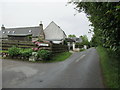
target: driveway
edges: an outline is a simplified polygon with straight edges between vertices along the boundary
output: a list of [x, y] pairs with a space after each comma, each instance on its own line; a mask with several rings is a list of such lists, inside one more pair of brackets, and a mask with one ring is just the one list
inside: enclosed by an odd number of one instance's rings
[[6, 60], [2, 60], [3, 66], [2, 73], [3, 71], [3, 88], [101, 88], [105, 87], [103, 85], [101, 73], [99, 62], [99, 57], [95, 49], [93, 48], [91, 48], [87, 50], [86, 51], [73, 53], [68, 59], [62, 62], [52, 63], [33, 63], [20, 61]]

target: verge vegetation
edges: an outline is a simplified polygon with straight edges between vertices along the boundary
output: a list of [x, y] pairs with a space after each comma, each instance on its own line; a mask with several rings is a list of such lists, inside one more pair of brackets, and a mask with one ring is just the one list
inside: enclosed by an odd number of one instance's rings
[[5, 58], [11, 58], [16, 60], [16, 59], [24, 61], [29, 61], [29, 59], [32, 55], [37, 59], [33, 62], [49, 63], [50, 62], [57, 62], [66, 60], [71, 54], [70, 52], [65, 52], [54, 54], [50, 51], [46, 50], [42, 50], [42, 49], [35, 52], [34, 50], [30, 49], [26, 49], [18, 48], [15, 46], [14, 46], [8, 49], [8, 56], [10, 56]]
[[120, 87], [119, 84], [119, 78], [118, 67], [118, 63], [116, 59], [115, 61], [116, 58], [112, 55], [109, 54], [110, 50], [109, 52], [107, 49], [100, 46], [99, 47], [98, 45], [97, 50], [100, 56], [100, 61], [103, 73], [104, 83], [106, 87], [115, 88], [119, 88]]
[[56, 62], [63, 61], [70, 57], [72, 53], [68, 52], [62, 52], [64, 53], [60, 53], [53, 55], [55, 56], [52, 56], [50, 61], [46, 61], [49, 62]]
[[[120, 63], [120, 37], [119, 33], [120, 25], [119, 26], [120, 20], [120, 2], [81, 2], [86, 0], [82, 0], [79, 2], [75, 2], [75, 0], [72, 0], [68, 3], [74, 3], [72, 4], [76, 5], [76, 10], [78, 10], [78, 12], [85, 12], [87, 16], [87, 17], [91, 23], [90, 25], [92, 28], [90, 29], [90, 33], [94, 33], [92, 38], [90, 42], [90, 46], [93, 47], [98, 47], [97, 49], [100, 55], [102, 68], [103, 70], [104, 75], [107, 88], [120, 88], [120, 77], [119, 72], [120, 67], [118, 66]], [[103, 46], [105, 48], [102, 48]], [[100, 47], [101, 45], [102, 47]]]

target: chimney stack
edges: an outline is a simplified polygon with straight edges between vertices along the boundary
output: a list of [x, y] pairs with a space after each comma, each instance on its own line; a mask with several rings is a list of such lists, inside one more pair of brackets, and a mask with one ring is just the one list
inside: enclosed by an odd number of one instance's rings
[[43, 30], [43, 25], [41, 20], [39, 26], [42, 27]]
[[2, 25], [1, 30], [5, 30], [5, 28], [3, 24]]

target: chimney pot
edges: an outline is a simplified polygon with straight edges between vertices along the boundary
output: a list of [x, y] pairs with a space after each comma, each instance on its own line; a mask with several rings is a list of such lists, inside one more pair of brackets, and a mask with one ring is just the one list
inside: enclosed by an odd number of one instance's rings
[[3, 24], [2, 25], [1, 30], [5, 30], [5, 28]]

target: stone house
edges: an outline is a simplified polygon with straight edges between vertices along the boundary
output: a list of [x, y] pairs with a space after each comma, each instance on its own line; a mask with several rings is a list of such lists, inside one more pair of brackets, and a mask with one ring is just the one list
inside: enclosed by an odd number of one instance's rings
[[0, 31], [0, 32], [2, 36], [1, 38], [2, 40], [7, 39], [9, 38], [7, 37], [15, 37], [13, 36], [17, 37], [16, 36], [18, 37], [13, 39], [14, 40], [24, 40], [20, 38], [22, 37], [20, 36], [24, 36], [26, 38], [25, 36], [31, 35], [32, 33], [32, 40], [35, 40], [39, 38], [44, 39], [45, 37], [43, 31], [43, 25], [41, 24], [39, 24], [39, 26], [30, 27], [26, 27], [14, 28], [5, 28], [3, 24]]
[[[65, 32], [56, 24], [52, 21], [43, 31], [43, 26], [42, 22], [40, 25], [39, 23], [39, 26], [30, 27], [26, 27], [12, 28], [6, 28], [3, 24], [0, 31], [1, 35], [0, 39], [4, 40], [8, 39], [6, 40], [17, 40], [28, 41], [32, 40], [30, 41], [35, 41], [39, 39], [39, 40], [43, 40], [50, 41], [54, 43], [60, 44], [61, 43], [65, 40], [66, 36]], [[31, 39], [27, 37], [32, 37], [32, 39]]]

